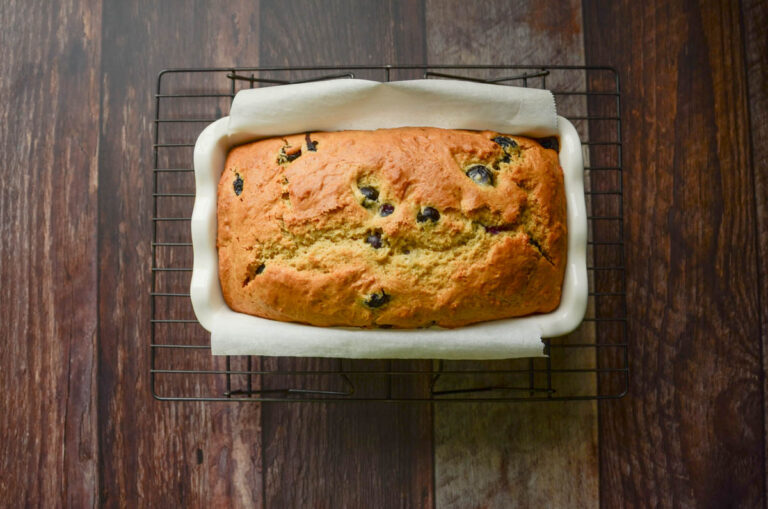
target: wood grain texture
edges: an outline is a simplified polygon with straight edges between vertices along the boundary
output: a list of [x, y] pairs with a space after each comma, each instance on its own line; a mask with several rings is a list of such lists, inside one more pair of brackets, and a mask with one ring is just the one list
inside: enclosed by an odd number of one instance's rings
[[586, 62], [615, 66], [621, 71], [626, 217], [631, 388], [625, 400], [600, 403], [601, 502], [604, 507], [664, 506], [701, 507], [761, 507], [765, 506], [763, 398], [758, 300], [755, 201], [750, 163], [746, 81], [737, 2], [599, 2], [584, 0]]
[[598, 489], [595, 411], [593, 403], [535, 403], [510, 404], [462, 404], [463, 408], [454, 410], [448, 405], [437, 406], [435, 413], [435, 455], [437, 507], [472, 507], [495, 508], [528, 507], [596, 507]]
[[[747, 78], [751, 149], [755, 203], [757, 212], [756, 231], [758, 258], [759, 305], [762, 348], [763, 378], [764, 436], [768, 436], [768, 406], [764, 400], [768, 391], [768, 379], [764, 376], [768, 369], [768, 269], [768, 227], [768, 146], [765, 142], [768, 137], [768, 30], [768, 5], [765, 1], [743, 0], [741, 4], [741, 14], [744, 43]], [[765, 446], [766, 467], [765, 471], [768, 476], [768, 442]], [[768, 477], [765, 482], [768, 486]]]
[[[152, 206], [152, 123], [157, 72], [166, 67], [253, 65], [258, 57], [258, 3], [245, 0], [227, 4], [226, 8], [206, 3], [164, 2], [161, 8], [155, 2], [134, 1], [107, 3], [103, 12], [101, 141], [99, 155], [99, 386], [100, 504], [107, 507], [253, 507], [262, 506], [260, 405], [242, 405], [158, 402], [152, 399], [149, 386], [150, 288], [150, 241]], [[179, 329], [160, 337], [163, 341], [180, 343], [195, 339], [201, 333]], [[169, 157], [182, 167], [191, 167], [191, 149], [182, 148]], [[189, 283], [187, 277], [159, 284], [176, 284], [178, 292]], [[158, 304], [173, 312], [183, 312], [182, 304]], [[171, 261], [188, 260], [189, 253], [167, 255]], [[206, 84], [192, 83], [178, 85], [194, 92]], [[171, 210], [186, 210], [190, 203], [170, 204]], [[161, 136], [179, 136], [175, 131], [161, 131]], [[207, 105], [187, 115], [199, 114], [211, 106]], [[182, 129], [184, 137], [193, 134]]]
[[[432, 487], [431, 407], [425, 404], [343, 403], [319, 404], [270, 404], [263, 406], [263, 421], [266, 506], [271, 507], [429, 507], [433, 506]], [[290, 65], [407, 64], [423, 62], [423, 11], [421, 2], [373, 2], [333, 1], [320, 3], [309, 1], [263, 1], [261, 12], [261, 65]], [[335, 369], [337, 360], [264, 359], [269, 367], [283, 369]], [[397, 388], [402, 397], [427, 391], [428, 378], [415, 382], [406, 381]], [[327, 387], [328, 380], [298, 377], [280, 381], [302, 387]], [[386, 369], [381, 362], [345, 361], [347, 367], [354, 365], [354, 369]], [[383, 73], [357, 73], [357, 78], [384, 79]], [[265, 388], [270, 388], [274, 382], [265, 380]], [[400, 369], [409, 369], [405, 362]], [[362, 386], [357, 394], [366, 392]]]
[[13, 1], [0, 3], [0, 17], [3, 21], [0, 42], [4, 54], [0, 62], [0, 161], [0, 322], [0, 410], [0, 504], [55, 507], [95, 507], [97, 487], [96, 392], [96, 225], [99, 70], [100, 46], [100, 0], [84, 2]]
[[[0, 128], [0, 340], [0, 505], [60, 507], [363, 507], [431, 507], [594, 506], [599, 495], [602, 506], [766, 507], [765, 375], [768, 347], [768, 154], [765, 149], [768, 81], [765, 2], [603, 2], [584, 0], [583, 21], [578, 1], [556, 6], [530, 2], [466, 4], [454, 1], [360, 2], [233, 2], [223, 6], [205, 2], [63, 2], [1, 1]], [[243, 405], [156, 402], [149, 390], [149, 288], [153, 93], [158, 70], [175, 66], [285, 64], [534, 62], [581, 63], [581, 36], [585, 37], [587, 63], [615, 65], [622, 75], [632, 386], [627, 399], [600, 403], [599, 484], [594, 403], [438, 406], [434, 417], [429, 406], [372, 404]], [[165, 334], [178, 344], [199, 341], [203, 332], [178, 327]], [[160, 383], [160, 389], [181, 388], [193, 393], [208, 384], [193, 381]], [[388, 390], [422, 394], [423, 383], [392, 383]], [[177, 274], [160, 279], [167, 288], [183, 288], [189, 281]], [[181, 200], [164, 203], [165, 211], [185, 211], [189, 204]], [[168, 252], [165, 261], [188, 263], [189, 253]], [[181, 149], [166, 161], [189, 162], [191, 150]], [[192, 126], [162, 134], [187, 138], [197, 128]], [[182, 302], [166, 302], [167, 312], [189, 312]], [[159, 185], [193, 185], [175, 176]]]
[[[525, 507], [595, 507], [598, 500], [597, 426], [596, 405], [591, 402], [564, 403], [484, 404], [435, 405], [435, 494], [438, 507], [473, 507], [496, 508]], [[427, 0], [427, 61], [432, 64], [527, 64], [536, 63], [580, 65], [584, 63], [580, 2], [573, 1], [562, 4], [520, 1], [516, 2], [487, 2], [482, 6], [457, 0], [447, 2]], [[563, 362], [587, 369], [594, 366], [593, 351], [573, 349]], [[568, 380], [555, 378], [552, 385], [568, 392], [568, 381], [591, 386], [581, 389], [586, 393], [595, 393], [595, 378], [587, 376]], [[552, 75], [548, 87], [556, 89], [585, 89], [585, 82], [574, 83]], [[563, 341], [594, 343], [594, 331], [587, 327]], [[571, 104], [571, 115], [585, 115], [587, 103]], [[581, 137], [588, 138], [584, 129]]]
[[525, 0], [517, 0], [513, 2], [489, 1], [482, 4], [457, 0], [426, 0], [428, 60], [430, 64], [539, 64], [583, 64], [582, 30], [580, 4], [577, 0], [563, 2], [536, 2]]

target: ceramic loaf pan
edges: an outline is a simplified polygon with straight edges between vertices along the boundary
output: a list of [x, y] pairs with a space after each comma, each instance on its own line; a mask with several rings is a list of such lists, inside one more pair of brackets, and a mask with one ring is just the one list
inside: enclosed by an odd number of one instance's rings
[[[242, 118], [237, 118], [237, 129], [233, 131], [229, 116], [208, 125], [198, 138], [194, 152], [196, 194], [191, 224], [194, 259], [190, 293], [195, 314], [203, 327], [213, 334], [213, 354], [235, 354], [377, 358], [433, 358], [476, 359], [542, 356], [543, 350], [541, 341], [531, 341], [529, 336], [552, 337], [567, 334], [579, 326], [586, 310], [588, 287], [586, 264], [587, 223], [583, 184], [582, 144], [574, 127], [567, 119], [558, 116], [556, 132], [524, 129], [505, 130], [492, 123], [487, 128], [514, 135], [556, 135], [560, 142], [559, 158], [563, 170], [566, 195], [568, 239], [567, 262], [560, 306], [550, 313], [485, 322], [455, 329], [378, 329], [326, 328], [269, 320], [232, 311], [224, 302], [218, 276], [217, 235], [217, 187], [229, 148], [247, 141], [291, 133], [281, 130], [282, 116], [270, 125], [269, 119], [260, 117], [254, 121], [252, 131]], [[313, 129], [309, 118], [301, 130], [330, 130], [326, 124]], [[409, 123], [388, 121], [378, 127], [393, 127]], [[442, 120], [422, 124], [447, 127]], [[344, 108], [341, 104], [328, 104], [325, 109]], [[217, 347], [216, 338], [224, 338], [223, 347]], [[461, 83], [462, 88], [476, 85]], [[393, 115], [391, 105], [388, 112], [390, 119]], [[454, 128], [467, 128], [465, 123]]]

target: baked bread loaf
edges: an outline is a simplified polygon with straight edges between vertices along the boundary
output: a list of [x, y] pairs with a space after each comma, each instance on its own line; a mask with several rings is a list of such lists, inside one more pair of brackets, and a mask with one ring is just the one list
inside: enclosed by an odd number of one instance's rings
[[266, 139], [235, 147], [229, 152], [218, 188], [218, 237], [219, 275], [224, 298], [232, 310], [272, 319], [324, 326], [346, 326], [411, 328], [433, 325], [455, 327], [477, 322], [551, 311], [559, 305], [566, 260], [566, 201], [555, 139], [539, 140], [490, 132], [411, 127], [370, 131], [317, 132]]

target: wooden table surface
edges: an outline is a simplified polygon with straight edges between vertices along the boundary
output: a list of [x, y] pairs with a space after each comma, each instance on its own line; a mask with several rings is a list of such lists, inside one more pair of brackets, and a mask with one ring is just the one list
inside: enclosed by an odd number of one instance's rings
[[[448, 0], [372, 1], [341, 0], [196, 2], [6, 0], [0, 3], [0, 162], [0, 335], [0, 506], [135, 507], [766, 507], [766, 371], [768, 324], [768, 7], [763, 1], [481, 1]], [[613, 65], [621, 76], [628, 323], [631, 381], [628, 395], [621, 400], [523, 404], [233, 404], [159, 402], [150, 395], [148, 369], [151, 190], [153, 95], [157, 72], [166, 67], [351, 64], [542, 64]]]

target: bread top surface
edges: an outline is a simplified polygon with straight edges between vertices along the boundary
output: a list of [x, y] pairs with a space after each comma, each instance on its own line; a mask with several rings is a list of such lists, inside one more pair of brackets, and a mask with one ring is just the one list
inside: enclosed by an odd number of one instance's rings
[[218, 237], [219, 273], [224, 299], [233, 310], [272, 319], [328, 326], [456, 327], [482, 321], [553, 311], [559, 304], [566, 259], [566, 202], [558, 153], [529, 138], [498, 133], [411, 127], [370, 131], [317, 132], [266, 139], [235, 147], [229, 153], [218, 187]]

